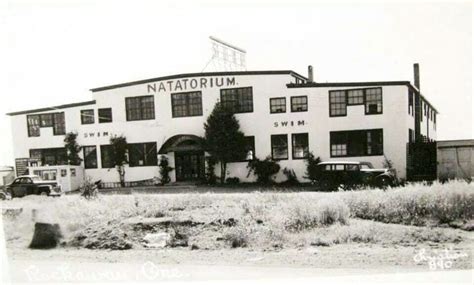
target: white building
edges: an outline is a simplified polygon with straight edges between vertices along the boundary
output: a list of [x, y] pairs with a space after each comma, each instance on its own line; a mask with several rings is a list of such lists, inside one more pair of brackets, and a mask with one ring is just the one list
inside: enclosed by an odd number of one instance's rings
[[[167, 155], [174, 170], [171, 174], [172, 181], [199, 179], [204, 173], [204, 152], [198, 139], [204, 135], [203, 125], [218, 100], [233, 108], [242, 130], [248, 138], [249, 155], [253, 155], [261, 159], [270, 156], [278, 160], [281, 166], [293, 169], [300, 180], [304, 182], [305, 164], [304, 157], [310, 152], [324, 160], [342, 160], [368, 161], [381, 168], [386, 158], [392, 160], [400, 178], [406, 177], [407, 157], [407, 142], [416, 140], [436, 140], [436, 110], [419, 91], [415, 64], [415, 87], [408, 81], [327, 83], [313, 82], [311, 66], [307, 78], [289, 70], [199, 73], [174, 75], [96, 88], [92, 89], [92, 101], [10, 113], [13, 133], [14, 154], [17, 161], [17, 169], [23, 170], [28, 161], [35, 159], [42, 165], [64, 164], [64, 135], [68, 132], [78, 132], [78, 142], [83, 148], [82, 155], [85, 174], [95, 180], [101, 179], [105, 182], [119, 182], [117, 170], [111, 167], [108, 154], [110, 137], [114, 135], [124, 135], [129, 143], [129, 164], [126, 168], [126, 181], [146, 180], [158, 176], [158, 155]], [[239, 177], [241, 181], [254, 181], [254, 176], [247, 177], [247, 161], [231, 163], [228, 167], [228, 176]], [[277, 180], [284, 180], [284, 174], [278, 173]]]

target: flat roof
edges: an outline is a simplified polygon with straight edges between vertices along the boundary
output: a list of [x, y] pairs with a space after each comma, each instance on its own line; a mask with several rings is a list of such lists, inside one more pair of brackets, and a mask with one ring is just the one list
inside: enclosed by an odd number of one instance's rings
[[325, 83], [309, 82], [297, 84], [293, 83], [286, 84], [288, 88], [301, 88], [336, 87], [356, 87], [379, 86], [391, 86], [404, 85], [411, 89], [416, 93], [421, 96], [424, 101], [428, 103], [428, 104], [435, 112], [439, 114], [439, 112], [421, 93], [416, 87], [412, 85], [410, 81], [373, 81], [369, 82], [327, 82]]
[[27, 114], [34, 113], [49, 111], [68, 108], [77, 107], [79, 106], [92, 105], [96, 103], [95, 99], [90, 101], [87, 101], [60, 105], [49, 107], [40, 108], [21, 111], [12, 112], [5, 114], [11, 116]]
[[90, 89], [90, 91], [95, 92], [107, 90], [124, 87], [153, 82], [158, 81], [191, 77], [216, 76], [227, 76], [250, 75], [267, 75], [284, 74], [288, 74], [301, 79], [307, 80], [307, 78], [291, 70], [264, 70], [262, 71], [236, 71], [216, 72], [194, 73], [188, 73], [159, 77], [141, 80], [124, 83], [106, 86]]
[[437, 145], [438, 148], [442, 148], [461, 147], [474, 147], [474, 139], [463, 139], [461, 140], [448, 140], [436, 141]]

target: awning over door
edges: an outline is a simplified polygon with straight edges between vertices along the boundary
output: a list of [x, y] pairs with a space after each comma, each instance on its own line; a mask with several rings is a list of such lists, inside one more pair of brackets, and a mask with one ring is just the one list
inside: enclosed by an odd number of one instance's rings
[[203, 151], [203, 138], [195, 135], [180, 134], [182, 135], [176, 135], [169, 138], [161, 147], [158, 154], [166, 154], [170, 152], [187, 151]]

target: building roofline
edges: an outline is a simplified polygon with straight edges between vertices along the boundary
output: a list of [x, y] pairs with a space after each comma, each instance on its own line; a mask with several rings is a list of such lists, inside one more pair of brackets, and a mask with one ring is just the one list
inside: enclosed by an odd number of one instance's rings
[[439, 111], [423, 96], [419, 90], [408, 81], [374, 81], [372, 82], [334, 82], [318, 83], [316, 82], [299, 84], [291, 83], [287, 84], [287, 88], [303, 88], [334, 87], [355, 87], [378, 86], [391, 86], [404, 85], [411, 89], [422, 97], [423, 100], [428, 103], [428, 104], [435, 112], [439, 114]]
[[35, 113], [47, 111], [51, 111], [61, 109], [83, 106], [95, 104], [97, 102], [94, 100], [90, 100], [92, 101], [88, 101], [73, 103], [67, 104], [54, 106], [41, 108], [37, 109], [33, 109], [21, 111], [12, 112], [5, 114], [11, 116]]
[[262, 71], [236, 71], [216, 72], [194, 73], [188, 73], [159, 77], [141, 80], [124, 83], [106, 86], [90, 89], [90, 91], [95, 92], [113, 89], [118, 88], [159, 81], [175, 79], [191, 77], [214, 76], [222, 76], [229, 75], [227, 76], [250, 75], [267, 75], [284, 74], [288, 74], [301, 79], [307, 80], [307, 78], [291, 70], [264, 70]]

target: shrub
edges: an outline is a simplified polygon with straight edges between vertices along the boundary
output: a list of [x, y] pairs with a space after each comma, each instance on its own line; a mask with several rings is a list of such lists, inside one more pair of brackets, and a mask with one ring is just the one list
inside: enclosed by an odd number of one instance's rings
[[268, 184], [268, 183], [272, 182], [271, 176], [272, 176], [279, 172], [280, 168], [280, 165], [269, 157], [268, 157], [263, 160], [260, 160], [257, 158], [249, 162], [247, 166], [249, 170], [247, 177], [253, 172], [257, 177], [257, 182], [264, 184]]
[[206, 183], [212, 185], [216, 183], [217, 182], [217, 178], [215, 174], [215, 166], [217, 162], [215, 158], [211, 156], [207, 157], [206, 158], [206, 171], [205, 175]]
[[300, 184], [296, 175], [293, 169], [290, 169], [285, 167], [283, 170], [283, 174], [285, 175], [287, 179], [282, 184], [290, 186], [298, 185]]
[[163, 186], [171, 181], [169, 174], [174, 168], [170, 167], [169, 164], [168, 158], [166, 156], [162, 156], [160, 160], [159, 165], [160, 181]]
[[319, 179], [319, 167], [317, 166], [321, 161], [320, 157], [315, 158], [315, 156], [311, 153], [309, 153], [309, 154], [305, 161], [306, 163], [306, 169], [305, 178], [310, 180], [313, 183]]
[[240, 179], [237, 177], [228, 177], [226, 180], [226, 182], [227, 184], [236, 185], [240, 183]]

